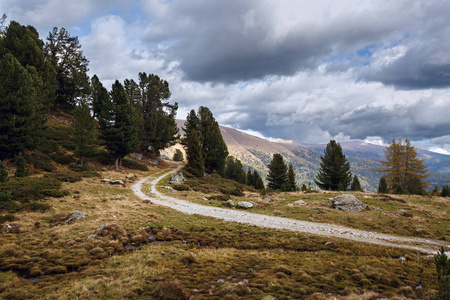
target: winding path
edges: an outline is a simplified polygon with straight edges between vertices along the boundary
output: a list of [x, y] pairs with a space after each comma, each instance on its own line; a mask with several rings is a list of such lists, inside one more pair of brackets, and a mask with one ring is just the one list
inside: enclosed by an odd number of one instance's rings
[[[409, 237], [403, 237], [355, 229], [337, 225], [311, 222], [266, 215], [239, 210], [206, 206], [164, 195], [157, 191], [156, 184], [168, 174], [165, 171], [163, 175], [155, 174], [141, 180], [132, 186], [132, 189], [137, 196], [144, 200], [148, 199], [154, 203], [172, 208], [186, 214], [197, 214], [216, 218], [227, 221], [243, 223], [263, 227], [279, 229], [285, 229], [297, 232], [340, 238], [360, 242], [410, 249], [432, 254], [436, 252], [441, 246], [450, 247], [448, 243], [441, 241], [429, 239]], [[142, 186], [150, 180], [150, 186], [153, 197], [151, 197], [142, 192]], [[179, 168], [170, 172], [173, 173], [179, 170]]]

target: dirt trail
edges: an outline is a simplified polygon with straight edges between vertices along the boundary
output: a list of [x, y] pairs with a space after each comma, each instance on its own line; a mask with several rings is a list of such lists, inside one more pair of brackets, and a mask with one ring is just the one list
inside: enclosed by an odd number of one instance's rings
[[[156, 189], [156, 185], [167, 173], [160, 175], [159, 173], [154, 175], [144, 178], [131, 187], [134, 193], [143, 200], [148, 199], [154, 203], [172, 208], [186, 214], [197, 214], [216, 218], [227, 221], [236, 222], [270, 228], [291, 230], [297, 232], [340, 238], [360, 242], [418, 250], [422, 252], [433, 254], [442, 246], [449, 248], [450, 246], [447, 242], [437, 240], [409, 237], [403, 237], [354, 229], [337, 225], [311, 222], [254, 213], [246, 211], [234, 209], [228, 209], [201, 205], [188, 201], [175, 198], [159, 193]], [[152, 196], [149, 196], [142, 192], [142, 186], [151, 180], [150, 185]], [[179, 168], [171, 172], [176, 172]]]

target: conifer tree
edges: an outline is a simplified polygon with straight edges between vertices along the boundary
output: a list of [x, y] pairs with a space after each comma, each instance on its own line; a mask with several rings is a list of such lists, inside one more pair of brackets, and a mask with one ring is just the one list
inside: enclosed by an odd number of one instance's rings
[[221, 134], [219, 126], [212, 113], [209, 108], [201, 106], [198, 111], [198, 117], [199, 123], [198, 128], [202, 145], [203, 154], [205, 165], [205, 171], [208, 173], [217, 173], [223, 175], [225, 164], [225, 160], [228, 155], [228, 150], [225, 142]]
[[443, 185], [442, 190], [440, 196], [443, 197], [450, 197], [450, 189], [448, 185]]
[[429, 183], [422, 181], [428, 177], [426, 166], [423, 164], [424, 160], [417, 157], [417, 152], [414, 146], [413, 147], [407, 138], [404, 143], [402, 140], [393, 140], [385, 150], [385, 160], [381, 161], [382, 169], [376, 171], [384, 173], [389, 188], [391, 192], [399, 193], [418, 194], [423, 194]]
[[38, 79], [34, 81], [41, 83], [36, 86], [37, 87], [36, 91], [39, 103], [42, 104], [41, 108], [44, 114], [47, 114], [54, 103], [55, 97], [55, 92], [57, 88], [56, 74], [55, 70], [45, 57], [44, 46], [44, 42], [39, 39], [39, 35], [36, 29], [31, 26], [23, 26], [12, 20], [5, 31], [4, 37], [0, 41], [0, 59], [8, 53], [12, 54], [24, 68], [34, 67]]
[[106, 112], [104, 111], [108, 109], [108, 105], [109, 99], [108, 92], [107, 90], [100, 81], [96, 74], [91, 78], [92, 94], [91, 96], [92, 100], [92, 106], [93, 116], [94, 118], [98, 118], [102, 115], [103, 115], [103, 117]]
[[[152, 74], [148, 75], [144, 72], [139, 73], [140, 102], [139, 107], [142, 111], [141, 142], [140, 148], [142, 152], [150, 151], [154, 154], [158, 156], [161, 149], [174, 145], [179, 138], [177, 124], [176, 126], [175, 118], [178, 107], [177, 103], [171, 104], [167, 101], [171, 95], [168, 82], [160, 78], [156, 75]], [[130, 91], [134, 89], [134, 84], [130, 83]]]
[[108, 149], [112, 153], [115, 158], [115, 166], [117, 170], [120, 167], [122, 158], [133, 151], [137, 147], [139, 142], [138, 137], [138, 129], [133, 119], [134, 111], [128, 100], [126, 93], [121, 83], [117, 80], [112, 86], [111, 95], [111, 101], [108, 107], [107, 113], [105, 114], [108, 119], [105, 119], [100, 122], [101, 126], [101, 135]]
[[350, 189], [352, 191], [363, 191], [363, 190], [360, 184], [359, 177], [358, 179], [357, 175], [354, 175], [353, 178]]
[[288, 168], [284, 162], [283, 156], [279, 153], [275, 153], [271, 161], [268, 166], [269, 170], [269, 173], [267, 177], [268, 187], [274, 190], [278, 190], [283, 189], [288, 184], [288, 180], [287, 173]]
[[253, 188], [255, 184], [255, 180], [252, 172], [250, 168], [247, 171], [246, 177], [247, 181], [246, 185], [253, 186]]
[[442, 247], [434, 258], [434, 261], [436, 268], [438, 283], [438, 299], [442, 299], [445, 300], [450, 299], [450, 260], [446, 255], [444, 247]]
[[199, 120], [195, 110], [191, 110], [188, 114], [186, 120], [182, 129], [184, 132], [184, 136], [182, 140], [182, 144], [185, 144], [187, 139], [188, 139], [192, 130], [194, 129], [198, 132], [197, 133], [199, 132], [199, 127], [198, 129], [199, 124]]
[[0, 183], [3, 183], [7, 181], [8, 179], [8, 171], [7, 166], [2, 162], [4, 161], [0, 161]]
[[90, 113], [90, 108], [85, 100], [81, 100], [75, 109], [74, 118], [73, 125], [72, 123], [73, 131], [72, 139], [75, 144], [75, 153], [79, 156], [80, 160], [80, 165], [83, 166], [84, 164], [84, 157], [86, 156], [93, 155], [97, 147], [98, 141], [96, 129], [94, 124], [94, 120]]
[[25, 159], [23, 156], [23, 154], [22, 152], [15, 156], [15, 164], [16, 168], [15, 177], [24, 177], [29, 176], [29, 169], [26, 168], [26, 164]]
[[436, 197], [440, 196], [440, 191], [438, 185], [436, 185], [432, 191], [431, 194], [431, 196], [438, 196]]
[[389, 193], [389, 191], [387, 183], [385, 176], [381, 176], [378, 186], [378, 188], [377, 192], [380, 193], [385, 194]]
[[180, 162], [184, 160], [183, 154], [181, 150], [177, 149], [176, 149], [172, 160], [174, 161], [178, 161]]
[[293, 167], [292, 163], [290, 163], [288, 169], [287, 176], [289, 188], [289, 191], [298, 191], [299, 189], [296, 183], [296, 176]]
[[225, 178], [233, 180], [240, 183], [245, 184], [247, 180], [246, 179], [246, 174], [244, 170], [243, 171], [242, 163], [237, 159], [231, 156], [228, 156], [226, 160], [225, 170], [224, 175]]
[[45, 119], [44, 115], [38, 100], [38, 94], [36, 90], [36, 74], [33, 67], [26, 69], [8, 52], [0, 61], [0, 159], [11, 158], [26, 149], [33, 150], [37, 147], [43, 135]]
[[56, 71], [56, 78], [58, 83], [58, 87], [56, 91], [56, 105], [62, 108], [72, 110], [78, 101], [90, 94], [90, 87], [89, 78], [87, 74], [89, 62], [83, 54], [79, 42], [78, 37], [72, 37], [66, 29], [54, 27], [47, 37], [47, 42], [44, 48], [48, 59]]
[[327, 145], [323, 156], [321, 156], [321, 160], [319, 172], [316, 177], [314, 181], [321, 189], [326, 190], [346, 190], [350, 184], [352, 179], [352, 175], [350, 171], [350, 165], [342, 151], [341, 145], [332, 139]]
[[186, 149], [187, 163], [185, 169], [188, 172], [197, 177], [203, 177], [204, 173], [204, 164], [202, 152], [202, 148], [199, 137], [196, 130], [194, 128], [186, 141]]
[[254, 182], [253, 186], [258, 190], [264, 190], [265, 188], [264, 183], [261, 177], [257, 171], [255, 170], [254, 169], [253, 176], [252, 175]]

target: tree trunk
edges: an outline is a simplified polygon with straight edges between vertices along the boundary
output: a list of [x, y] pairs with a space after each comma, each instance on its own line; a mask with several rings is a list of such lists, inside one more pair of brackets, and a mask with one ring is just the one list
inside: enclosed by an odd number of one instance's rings
[[80, 164], [82, 168], [84, 165], [84, 160], [83, 156], [80, 156]]
[[119, 169], [119, 162], [120, 158], [116, 158], [115, 163], [115, 167], [118, 172]]

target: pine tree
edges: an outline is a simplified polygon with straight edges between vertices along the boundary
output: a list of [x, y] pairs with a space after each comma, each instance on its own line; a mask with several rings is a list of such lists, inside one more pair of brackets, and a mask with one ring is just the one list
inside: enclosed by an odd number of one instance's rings
[[418, 194], [423, 194], [429, 183], [422, 181], [428, 177], [426, 166], [423, 164], [424, 160], [417, 157], [417, 152], [414, 146], [411, 145], [410, 141], [406, 139], [405, 142], [393, 140], [385, 150], [385, 160], [381, 161], [382, 169], [376, 171], [385, 173], [386, 181], [391, 192], [399, 193]]
[[387, 183], [385, 176], [381, 176], [378, 186], [378, 191], [376, 192], [380, 193], [385, 194], [389, 193], [389, 191]]
[[26, 168], [26, 164], [25, 159], [23, 156], [22, 152], [15, 156], [15, 164], [16, 168], [15, 177], [24, 177], [29, 176], [29, 169]]
[[73, 125], [72, 123], [73, 131], [72, 139], [75, 144], [75, 153], [79, 156], [80, 160], [80, 165], [83, 166], [84, 164], [84, 157], [86, 156], [93, 155], [96, 149], [97, 149], [98, 139], [93, 117], [91, 117], [90, 112], [90, 108], [85, 100], [81, 100], [75, 109], [74, 118]]
[[[175, 118], [178, 107], [177, 103], [171, 104], [167, 101], [171, 95], [168, 82], [153, 74], [148, 75], [145, 73], [139, 73], [140, 102], [138, 107], [142, 110], [141, 145], [140, 148], [142, 152], [150, 151], [158, 156], [161, 149], [174, 145], [179, 138], [177, 124], [176, 126]], [[134, 87], [133, 83], [130, 83], [130, 94]], [[132, 92], [134, 95], [136, 92]]]
[[14, 21], [11, 21], [5, 32], [4, 38], [0, 39], [0, 59], [8, 53], [12, 54], [24, 68], [34, 67], [36, 75], [41, 84], [38, 85], [36, 91], [37, 95], [43, 114], [47, 114], [54, 103], [55, 97], [55, 92], [57, 88], [56, 72], [52, 65], [45, 59], [44, 42], [39, 39], [39, 35], [36, 29], [31, 26], [23, 26]]
[[436, 185], [432, 191], [431, 194], [431, 196], [435, 196], [439, 197], [440, 195], [440, 191], [438, 185]]
[[192, 130], [194, 129], [198, 132], [197, 133], [199, 132], [199, 127], [198, 129], [199, 124], [199, 120], [195, 110], [191, 110], [188, 114], [186, 120], [182, 129], [184, 132], [184, 136], [182, 140], [182, 144], [185, 144], [187, 139], [188, 139]]
[[350, 171], [350, 165], [342, 151], [341, 145], [332, 139], [327, 145], [324, 154], [321, 158], [320, 168], [316, 178], [314, 181], [321, 189], [326, 190], [346, 190], [350, 184], [352, 179], [352, 175]]
[[265, 188], [264, 183], [261, 177], [257, 171], [255, 169], [252, 176], [253, 177], [254, 183], [253, 185], [255, 189], [260, 190], [264, 190]]
[[172, 159], [173, 161], [177, 161], [180, 162], [184, 160], [183, 154], [181, 150], [177, 149], [176, 149]]
[[438, 253], [434, 258], [434, 261], [436, 268], [438, 283], [438, 299], [443, 299], [445, 300], [450, 299], [450, 260], [445, 253], [444, 247], [441, 248]]
[[133, 151], [137, 147], [139, 142], [138, 137], [138, 129], [133, 119], [134, 111], [128, 100], [126, 93], [121, 83], [117, 80], [112, 86], [111, 95], [111, 102], [108, 106], [108, 110], [105, 114], [108, 119], [104, 119], [100, 122], [101, 126], [101, 134], [102, 138], [105, 142], [106, 146], [116, 159], [115, 164], [116, 170], [120, 167], [122, 158]]
[[254, 188], [255, 183], [255, 179], [252, 172], [250, 168], [247, 170], [246, 179], [246, 184], [250, 186], [253, 186]]
[[225, 178], [233, 180], [240, 183], [245, 184], [247, 180], [246, 179], [246, 174], [244, 170], [243, 171], [242, 163], [237, 159], [231, 156], [228, 156], [226, 160], [225, 170], [224, 174]]
[[93, 117], [95, 118], [99, 118], [99, 116], [103, 115], [104, 117], [105, 113], [105, 110], [109, 109], [107, 108], [109, 100], [108, 92], [107, 90], [100, 81], [96, 74], [91, 78], [92, 94], [91, 96], [92, 100], [92, 105]]
[[197, 177], [203, 177], [204, 173], [204, 164], [202, 152], [202, 148], [199, 137], [196, 130], [194, 128], [186, 141], [186, 148], [187, 164], [185, 168], [186, 171]]
[[44, 115], [38, 100], [38, 94], [36, 90], [36, 74], [33, 66], [26, 69], [8, 52], [0, 61], [0, 159], [11, 158], [26, 149], [33, 150], [37, 147], [43, 135], [45, 119]]
[[225, 160], [228, 155], [228, 150], [225, 142], [221, 134], [219, 126], [212, 113], [209, 108], [201, 106], [198, 111], [198, 117], [199, 123], [198, 127], [200, 134], [205, 165], [205, 171], [208, 173], [214, 173], [223, 174], [225, 165]]
[[290, 163], [288, 169], [287, 176], [289, 188], [289, 191], [298, 191], [299, 189], [296, 183], [296, 176], [293, 167], [292, 163]]
[[62, 108], [71, 110], [78, 101], [90, 94], [90, 84], [88, 74], [87, 76], [89, 62], [83, 54], [79, 42], [78, 37], [72, 37], [66, 29], [54, 27], [47, 37], [47, 42], [44, 48], [48, 59], [56, 71], [56, 78], [58, 83], [58, 87], [56, 91], [56, 105]]
[[359, 177], [358, 179], [357, 175], [354, 175], [353, 178], [350, 189], [352, 191], [360, 191], [362, 192], [363, 190], [360, 184]]
[[0, 161], [0, 183], [3, 183], [7, 181], [8, 179], [8, 171], [7, 166], [2, 162], [4, 161]]
[[284, 162], [283, 156], [278, 153], [273, 155], [272, 161], [268, 164], [269, 172], [267, 179], [268, 183], [268, 187], [274, 190], [279, 190], [283, 188], [288, 184], [288, 180], [287, 173], [288, 168]]
[[444, 185], [442, 188], [442, 190], [440, 196], [443, 197], [450, 197], [450, 189], [448, 185]]

